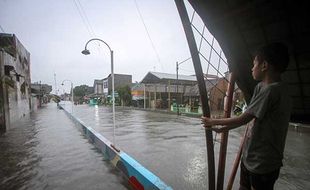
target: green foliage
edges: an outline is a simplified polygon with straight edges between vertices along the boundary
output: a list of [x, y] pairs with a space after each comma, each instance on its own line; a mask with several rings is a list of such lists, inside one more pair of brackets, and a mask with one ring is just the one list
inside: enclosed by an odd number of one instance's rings
[[90, 91], [90, 87], [86, 85], [82, 85], [74, 87], [73, 92], [74, 92], [74, 96], [77, 97], [84, 97], [84, 96], [92, 93], [94, 93]]
[[130, 106], [131, 104], [132, 97], [131, 93], [131, 89], [129, 85], [125, 85], [127, 86], [120, 87], [117, 89], [115, 90], [119, 93], [118, 94], [121, 101], [121, 104], [124, 106]]

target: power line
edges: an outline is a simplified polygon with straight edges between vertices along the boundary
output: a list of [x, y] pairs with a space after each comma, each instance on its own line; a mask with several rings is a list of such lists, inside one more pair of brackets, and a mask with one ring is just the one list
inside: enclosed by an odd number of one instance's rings
[[159, 63], [160, 63], [160, 64], [163, 71], [163, 67], [160, 61], [160, 58], [155, 46], [152, 39], [150, 35], [147, 27], [145, 23], [142, 15], [139, 8], [136, 0], [134, 0], [136, 9], [137, 9], [139, 15], [144, 27], [148, 37], [151, 43], [151, 45], [155, 53]]
[[88, 25], [90, 29], [92, 35], [95, 36], [95, 33], [92, 27], [92, 25], [91, 25], [87, 15], [85, 11], [84, 10], [83, 6], [80, 1], [81, 0], [77, 0], [77, 1], [80, 6], [82, 12], [85, 18], [86, 22]]
[[[86, 13], [84, 10], [83, 6], [79, 0], [73, 0], [75, 6], [78, 12], [80, 17], [82, 20], [82, 21], [88, 32], [90, 37], [92, 38], [95, 37], [95, 33]], [[100, 51], [100, 43], [98, 41], [97, 44], [99, 47], [97, 47], [98, 51]]]
[[91, 38], [92, 37], [93, 37], [92, 31], [89, 26], [85, 18], [85, 17], [82, 12], [81, 9], [77, 3], [76, 0], [73, 0], [75, 6], [78, 11], [78, 13], [80, 16], [83, 22], [83, 23], [87, 30]]

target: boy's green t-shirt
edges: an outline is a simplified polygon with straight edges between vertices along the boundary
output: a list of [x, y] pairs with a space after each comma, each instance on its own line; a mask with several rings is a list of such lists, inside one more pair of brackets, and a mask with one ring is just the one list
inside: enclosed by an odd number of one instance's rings
[[277, 82], [266, 85], [261, 82], [256, 87], [250, 103], [246, 111], [246, 112], [256, 117], [249, 124], [249, 128], [245, 138], [245, 142], [243, 150], [243, 155], [242, 160], [246, 168], [253, 173], [262, 174], [274, 171], [282, 166], [283, 153], [284, 149], [286, 136], [289, 123], [291, 107], [291, 100], [288, 94], [287, 86], [281, 82]]

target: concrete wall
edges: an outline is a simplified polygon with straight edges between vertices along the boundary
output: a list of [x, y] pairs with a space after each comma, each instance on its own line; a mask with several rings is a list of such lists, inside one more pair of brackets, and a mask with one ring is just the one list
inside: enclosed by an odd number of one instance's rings
[[7, 87], [5, 83], [5, 73], [4, 68], [3, 53], [4, 53], [1, 49], [0, 51], [0, 131], [5, 131], [8, 126], [9, 128], [9, 122], [10, 124], [9, 117], [9, 111], [8, 100], [7, 91]]
[[[31, 111], [31, 92], [30, 69], [30, 55], [29, 53], [14, 35], [5, 34], [0, 36], [1, 42], [5, 39], [5, 41], [10, 43], [1, 43], [0, 46], [2, 50], [0, 53], [0, 64], [5, 73], [1, 76], [3, 84], [1, 89], [3, 93], [7, 95], [7, 101], [2, 102], [4, 106], [8, 106], [8, 112], [5, 116], [5, 121], [13, 122], [23, 117]], [[6, 124], [6, 129], [10, 127]]]

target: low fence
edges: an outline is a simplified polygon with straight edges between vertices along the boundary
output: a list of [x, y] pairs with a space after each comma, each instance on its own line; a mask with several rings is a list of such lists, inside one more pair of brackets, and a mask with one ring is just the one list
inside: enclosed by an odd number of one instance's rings
[[136, 190], [172, 190], [172, 188], [168, 186], [158, 177], [148, 170], [127, 154], [121, 150], [117, 151], [111, 145], [112, 143], [100, 134], [90, 127], [86, 126], [81, 120], [75, 117], [59, 104], [58, 107], [64, 110], [67, 115], [79, 126], [82, 132], [97, 149], [104, 155], [105, 159], [109, 160], [115, 167], [121, 171], [128, 180], [129, 184]]

